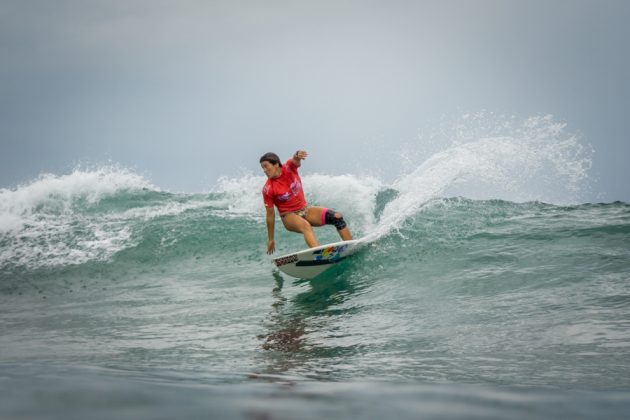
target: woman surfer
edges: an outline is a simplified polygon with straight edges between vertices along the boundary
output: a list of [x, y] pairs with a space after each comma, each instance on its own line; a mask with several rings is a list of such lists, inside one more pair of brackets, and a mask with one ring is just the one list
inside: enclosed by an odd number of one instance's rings
[[330, 224], [336, 227], [342, 240], [351, 240], [352, 236], [341, 214], [330, 209], [322, 207], [309, 206], [305, 200], [300, 177], [297, 170], [301, 165], [301, 161], [309, 155], [306, 151], [297, 151], [292, 158], [282, 164], [279, 157], [274, 153], [266, 153], [260, 159], [261, 166], [268, 179], [265, 184], [262, 191], [264, 203], [266, 210], [266, 223], [268, 235], [267, 254], [275, 252], [274, 228], [275, 222], [275, 213], [274, 204], [278, 209], [282, 222], [287, 230], [303, 234], [306, 244], [311, 248], [319, 245], [312, 228]]

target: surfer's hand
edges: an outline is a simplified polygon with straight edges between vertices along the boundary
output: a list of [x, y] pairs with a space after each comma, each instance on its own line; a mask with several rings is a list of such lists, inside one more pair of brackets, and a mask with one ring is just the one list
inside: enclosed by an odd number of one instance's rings
[[267, 254], [272, 254], [275, 250], [275, 240], [271, 240], [268, 242], [267, 249]]
[[293, 157], [293, 158], [297, 160], [301, 160], [305, 159], [308, 155], [309, 154], [305, 151], [297, 150], [299, 151], [296, 151]]

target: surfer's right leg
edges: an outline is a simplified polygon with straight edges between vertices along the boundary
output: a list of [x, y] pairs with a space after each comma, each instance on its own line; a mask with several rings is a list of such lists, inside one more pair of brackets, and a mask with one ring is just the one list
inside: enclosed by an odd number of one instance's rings
[[307, 219], [312, 226], [322, 226], [327, 224], [335, 226], [342, 240], [352, 240], [352, 236], [343, 217], [343, 215], [330, 209], [322, 207], [309, 207], [306, 216]]
[[319, 244], [313, 231], [311, 224], [307, 220], [300, 216], [294, 213], [288, 213], [280, 217], [286, 229], [293, 232], [300, 233], [304, 234], [304, 239], [307, 245], [311, 248], [319, 246]]

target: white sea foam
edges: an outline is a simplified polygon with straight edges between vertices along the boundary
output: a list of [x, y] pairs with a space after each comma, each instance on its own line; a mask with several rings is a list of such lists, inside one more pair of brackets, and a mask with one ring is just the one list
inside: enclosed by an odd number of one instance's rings
[[375, 222], [374, 215], [377, 194], [383, 187], [382, 182], [375, 177], [350, 175], [350, 174], [333, 176], [321, 174], [315, 174], [303, 176], [303, 182], [308, 201], [313, 205], [328, 207], [340, 212], [345, 215], [348, 220], [352, 220], [352, 224], [357, 227], [359, 231], [364, 232], [372, 230]]
[[140, 194], [146, 192], [159, 192], [159, 189], [137, 174], [121, 168], [107, 167], [94, 170], [75, 170], [71, 174], [58, 176], [49, 174], [43, 175], [34, 181], [11, 190], [0, 190], [0, 266], [26, 266], [32, 268], [84, 263], [91, 260], [106, 260], [119, 251], [136, 245], [137, 239], [133, 239], [131, 225], [135, 221], [144, 221], [163, 216], [173, 216], [189, 210], [214, 204], [200, 196], [180, 201], [162, 198], [150, 203], [142, 202], [132, 208], [120, 207], [105, 211], [90, 212], [101, 200], [122, 193]]
[[96, 203], [102, 198], [124, 190], [140, 190], [145, 189], [159, 190], [139, 175], [128, 170], [114, 167], [104, 167], [92, 171], [78, 169], [67, 175], [44, 174], [32, 182], [19, 186], [15, 189], [0, 189], [0, 232], [4, 232], [18, 228], [35, 212], [46, 212], [58, 214], [67, 214], [72, 212], [72, 205], [75, 200], [81, 199], [90, 204]]
[[264, 211], [261, 192], [267, 178], [262, 175], [245, 174], [239, 177], [221, 177], [211, 192], [221, 195], [224, 199], [221, 203], [223, 208], [222, 214], [228, 216], [251, 217], [257, 219], [261, 218]]

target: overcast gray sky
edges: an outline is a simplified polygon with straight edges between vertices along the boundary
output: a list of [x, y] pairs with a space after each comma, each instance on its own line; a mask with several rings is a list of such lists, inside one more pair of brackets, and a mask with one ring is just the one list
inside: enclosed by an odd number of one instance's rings
[[206, 192], [221, 175], [237, 175], [239, 166], [257, 172], [259, 155], [270, 150], [286, 155], [299, 147], [311, 151], [310, 170], [343, 173], [357, 166], [356, 148], [378, 150], [417, 140], [419, 131], [432, 130], [440, 117], [484, 110], [524, 117], [551, 113], [571, 131], [581, 132], [595, 149], [593, 175], [598, 178], [595, 191], [601, 199], [630, 201], [629, 129], [630, 113], [630, 2], [598, 0], [494, 1], [339, 1], [63, 0], [0, 0], [0, 187], [11, 188], [44, 172], [67, 173], [78, 163], [103, 164], [110, 161], [137, 170], [163, 189]]

